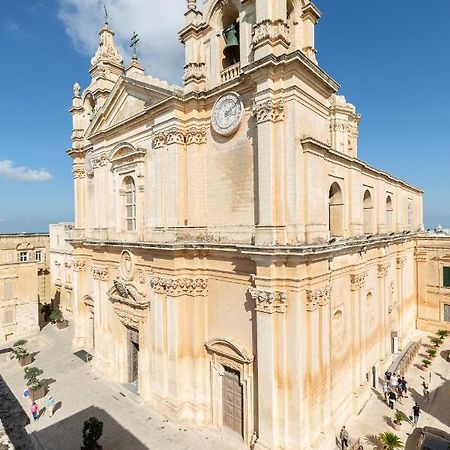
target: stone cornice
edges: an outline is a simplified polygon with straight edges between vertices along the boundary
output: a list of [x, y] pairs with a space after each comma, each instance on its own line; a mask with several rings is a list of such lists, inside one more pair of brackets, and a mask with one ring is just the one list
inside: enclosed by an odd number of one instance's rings
[[150, 284], [155, 293], [161, 294], [165, 294], [171, 297], [186, 296], [207, 296], [208, 292], [208, 280], [200, 278], [195, 279], [185, 278], [176, 279], [156, 277], [151, 277]]
[[306, 290], [307, 301], [306, 308], [308, 311], [313, 311], [320, 307], [330, 303], [331, 297], [331, 285], [326, 285], [325, 287], [313, 290]]
[[283, 99], [275, 100], [270, 99], [265, 101], [261, 102], [254, 101], [252, 109], [253, 116], [255, 117], [258, 124], [261, 124], [267, 122], [277, 122], [283, 120], [285, 116], [285, 103]]
[[351, 274], [350, 276], [351, 290], [354, 291], [362, 289], [365, 285], [368, 274], [368, 272], [366, 271], [355, 274]]
[[94, 279], [104, 281], [106, 281], [108, 277], [108, 267], [92, 266], [90, 270]]
[[279, 291], [269, 291], [261, 290], [254, 288], [249, 288], [249, 292], [255, 302], [255, 307], [256, 311], [270, 314], [277, 313], [287, 313], [287, 294], [283, 292]]

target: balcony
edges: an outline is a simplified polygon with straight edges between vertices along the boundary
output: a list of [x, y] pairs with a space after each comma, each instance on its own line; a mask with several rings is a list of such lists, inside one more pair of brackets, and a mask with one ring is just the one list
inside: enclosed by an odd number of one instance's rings
[[239, 77], [241, 72], [241, 68], [240, 63], [237, 63], [225, 69], [220, 73], [221, 77], [221, 83], [225, 83]]

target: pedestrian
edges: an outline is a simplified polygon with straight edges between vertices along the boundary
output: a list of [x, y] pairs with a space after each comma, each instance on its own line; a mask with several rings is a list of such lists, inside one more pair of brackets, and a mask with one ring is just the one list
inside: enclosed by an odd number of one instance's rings
[[401, 380], [402, 380], [402, 387], [403, 395], [406, 399], [407, 397], [407, 382], [404, 376], [403, 376]]
[[391, 372], [387, 371], [385, 374], [385, 378], [388, 383], [390, 382], [391, 378]]
[[34, 422], [35, 421], [39, 418], [39, 408], [36, 402], [34, 401], [33, 400], [31, 407], [31, 411]]
[[349, 435], [345, 427], [346, 426], [343, 426], [340, 432], [341, 448], [343, 450], [349, 446]]
[[413, 425], [413, 427], [416, 427], [418, 422], [419, 416], [421, 412], [420, 408], [417, 402], [415, 404], [412, 409]]
[[24, 398], [28, 398], [30, 397], [30, 393], [28, 388], [25, 388], [24, 392], [23, 390], [23, 396]]
[[396, 390], [398, 385], [398, 378], [396, 374], [394, 373], [391, 377], [390, 382], [393, 389]]
[[430, 401], [429, 388], [428, 384], [424, 381], [422, 384], [423, 388], [423, 395], [425, 399], [429, 404]]
[[54, 413], [55, 403], [55, 402], [52, 396], [50, 396], [47, 401], [47, 408], [49, 412], [49, 417], [52, 417]]
[[389, 388], [387, 384], [387, 382], [383, 383], [383, 392], [385, 400], [385, 401], [388, 405], [388, 400]]
[[394, 391], [391, 391], [389, 394], [389, 403], [388, 403], [390, 408], [394, 410], [396, 398], [396, 395]]
[[403, 403], [401, 401], [403, 395], [402, 394], [402, 388], [400, 384], [399, 384], [396, 389], [397, 397], [397, 401], [398, 399], [399, 403]]

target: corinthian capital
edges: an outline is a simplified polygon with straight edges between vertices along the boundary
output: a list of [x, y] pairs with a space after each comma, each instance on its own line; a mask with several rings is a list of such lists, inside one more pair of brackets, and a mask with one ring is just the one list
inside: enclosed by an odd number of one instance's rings
[[91, 271], [93, 278], [97, 280], [106, 281], [108, 277], [108, 269], [107, 267], [93, 266], [92, 268], [91, 266]]
[[306, 309], [309, 311], [313, 311], [319, 307], [319, 306], [323, 306], [330, 303], [331, 295], [331, 285], [327, 285], [324, 287], [319, 289], [311, 290], [306, 291], [307, 296], [307, 300]]
[[208, 284], [207, 279], [191, 279], [185, 278], [175, 279], [155, 277], [152, 277], [150, 281], [150, 285], [155, 292], [161, 294], [165, 294], [172, 297], [176, 297], [185, 295], [190, 296], [206, 296], [208, 292]]
[[368, 273], [369, 272], [365, 271], [358, 274], [354, 274], [350, 275], [351, 290], [357, 290], [361, 289], [365, 286]]
[[390, 267], [390, 263], [386, 263], [388, 264], [378, 264], [378, 276], [379, 278], [383, 278], [387, 276]]
[[268, 100], [264, 102], [259, 103], [254, 100], [252, 111], [254, 117], [255, 117], [258, 124], [270, 121], [273, 122], [277, 122], [283, 120], [285, 115], [285, 103], [283, 99], [277, 100]]
[[279, 291], [264, 291], [253, 288], [249, 288], [249, 292], [255, 302], [255, 309], [261, 312], [270, 314], [277, 313], [286, 313], [287, 309], [287, 297], [286, 293]]

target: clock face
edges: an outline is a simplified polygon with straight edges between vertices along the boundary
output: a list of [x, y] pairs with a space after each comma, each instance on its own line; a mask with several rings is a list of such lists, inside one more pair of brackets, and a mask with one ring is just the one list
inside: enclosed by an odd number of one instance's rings
[[94, 171], [92, 154], [93, 153], [89, 152], [86, 154], [85, 161], [85, 169], [86, 173], [90, 176], [93, 175]]
[[243, 116], [244, 108], [240, 96], [236, 93], [232, 92], [224, 95], [217, 100], [213, 108], [212, 119], [212, 126], [215, 132], [223, 136], [228, 136], [236, 132], [240, 125]]

